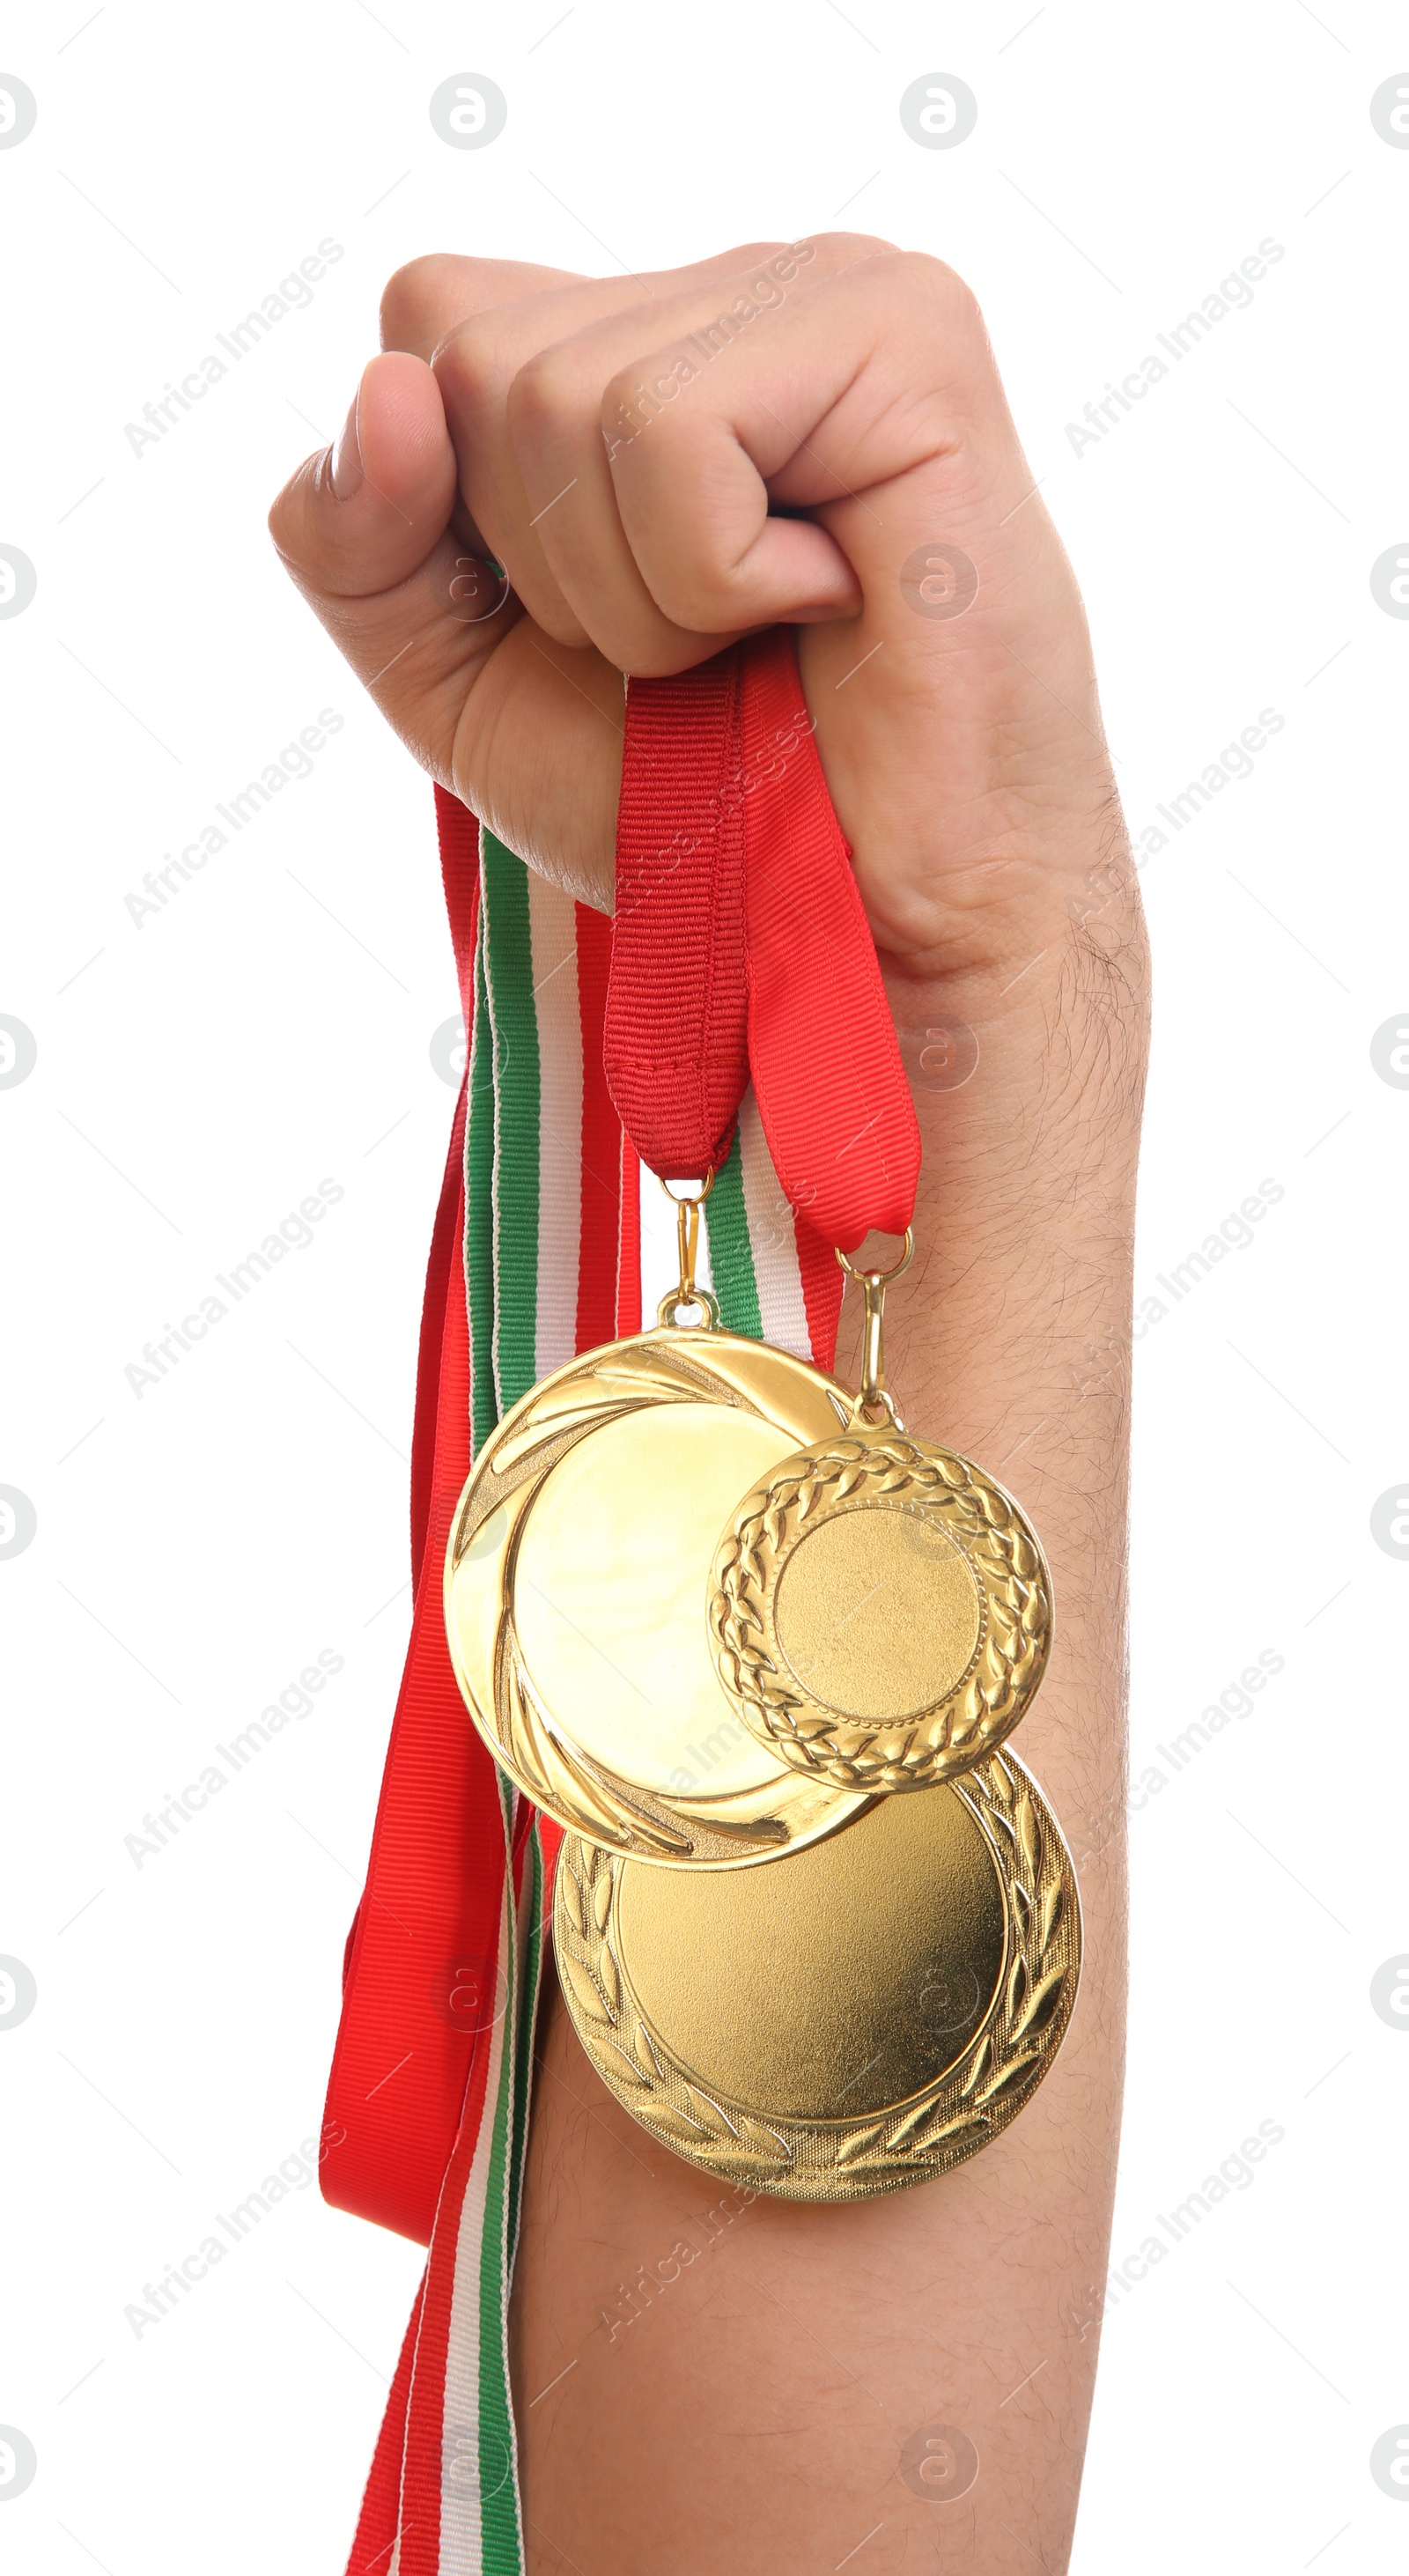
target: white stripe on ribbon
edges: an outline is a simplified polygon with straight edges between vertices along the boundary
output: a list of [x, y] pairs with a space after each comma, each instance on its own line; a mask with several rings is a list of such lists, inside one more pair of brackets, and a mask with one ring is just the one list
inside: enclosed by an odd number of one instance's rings
[[742, 1101], [739, 1116], [743, 1194], [764, 1339], [805, 1359], [813, 1356], [798, 1257], [794, 1213], [782, 1190], [766, 1140], [752, 1084]]
[[[512, 2084], [516, 1994], [509, 1990], [492, 2028], [490, 2060], [478, 2134], [458, 2217], [452, 2297], [445, 2363], [441, 2455], [440, 2576], [480, 2576], [483, 2564], [480, 2471], [481, 2422], [480, 2357], [482, 2294], [481, 2269], [488, 2183], [504, 2087]], [[512, 1876], [506, 1872], [499, 1952], [501, 1963], [509, 1961], [514, 1933]], [[503, 2465], [506, 2479], [514, 2475], [511, 2456]], [[501, 2193], [507, 2193], [507, 2176], [500, 2174]]]

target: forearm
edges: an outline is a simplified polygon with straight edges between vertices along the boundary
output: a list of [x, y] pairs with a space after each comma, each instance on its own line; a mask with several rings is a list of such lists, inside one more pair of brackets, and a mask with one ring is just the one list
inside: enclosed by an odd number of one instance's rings
[[1092, 1830], [1081, 1819], [1111, 1806], [1110, 1780], [1087, 1778], [1088, 1754], [1106, 1758], [1123, 1716], [1132, 1279], [1136, 1170], [1148, 1040], [1148, 948], [1128, 855], [1102, 853], [1093, 835], [1092, 866], [1055, 865], [1048, 885], [994, 957], [927, 981], [888, 966], [886, 980], [920, 1123], [923, 1151], [913, 1271], [891, 1291], [887, 1333], [891, 1380], [909, 1424], [973, 1457], [1020, 1499], [1043, 1539], [1056, 1581], [1055, 1647], [1047, 1676], [1014, 1747], [1052, 1793], [1071, 1837]]
[[[1007, 2576], [1028, 2551], [1059, 2569], [1070, 2544], [1091, 2395], [1118, 2132], [1124, 1989], [1123, 1765], [1125, 1516], [1133, 1173], [1144, 1060], [1144, 948], [1128, 896], [1077, 928], [1065, 883], [1052, 883], [1046, 956], [1004, 996], [996, 966], [930, 981], [888, 978], [903, 1032], [961, 1019], [979, 1038], [978, 1070], [960, 1087], [936, 1086], [913, 1036], [904, 1041], [926, 1146], [914, 1271], [892, 1294], [889, 1377], [908, 1426], [971, 1454], [1018, 1494], [1042, 1535], [1056, 1580], [1057, 1639], [1044, 1688], [1015, 1742], [1068, 1832], [1081, 1879], [1087, 1949], [1077, 2015], [1049, 2078], [1012, 2128], [940, 2183], [849, 2207], [810, 2207], [726, 2193], [652, 2144], [599, 2086], [559, 2006], [545, 2023], [517, 2289], [516, 2379], [535, 2570], [730, 2569], [763, 2576], [846, 2559], [883, 2570], [941, 2522], [946, 2554], [982, 2576]], [[965, 2434], [981, 2464], [969, 2491], [937, 2516], [934, 2485], [907, 2485], [901, 2459], [912, 2436], [938, 2424]]]

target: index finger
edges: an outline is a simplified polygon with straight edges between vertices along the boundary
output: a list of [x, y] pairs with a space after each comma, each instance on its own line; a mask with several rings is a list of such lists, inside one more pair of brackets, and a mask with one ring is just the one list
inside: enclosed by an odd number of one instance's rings
[[478, 314], [559, 288], [590, 283], [576, 273], [518, 261], [482, 259], [457, 254], [441, 253], [421, 255], [394, 272], [383, 291], [380, 310], [381, 344], [383, 351], [404, 351], [430, 361], [442, 341]]

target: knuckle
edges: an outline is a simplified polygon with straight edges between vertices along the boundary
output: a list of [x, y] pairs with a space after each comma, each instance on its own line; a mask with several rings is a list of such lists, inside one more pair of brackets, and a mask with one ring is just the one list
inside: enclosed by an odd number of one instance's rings
[[818, 253], [837, 266], [847, 265], [860, 260], [886, 255], [903, 257], [896, 245], [882, 238], [842, 230], [809, 236]]
[[559, 430], [575, 419], [583, 408], [579, 372], [563, 348], [551, 347], [533, 355], [517, 368], [508, 387], [507, 413], [511, 436], [532, 439]]
[[419, 256], [397, 269], [386, 283], [380, 302], [381, 345], [385, 350], [400, 350], [427, 356], [472, 295], [469, 273], [477, 265], [451, 254], [432, 253]]
[[929, 319], [944, 329], [983, 333], [984, 326], [978, 298], [966, 281], [942, 259], [923, 252], [901, 251], [892, 255], [896, 273], [905, 293], [913, 298]]
[[492, 314], [464, 321], [438, 345], [431, 365], [444, 393], [462, 416], [478, 420], [501, 399], [511, 368], [503, 347], [502, 330]]
[[861, 255], [869, 273], [867, 283], [907, 307], [943, 324], [980, 318], [980, 309], [976, 295], [957, 271], [936, 255], [879, 243]]
[[411, 260], [393, 273], [382, 293], [381, 316], [383, 346], [431, 358], [437, 347], [471, 320], [518, 301], [528, 293], [570, 282], [566, 273], [493, 258], [476, 258], [454, 253], [428, 253]]
[[667, 349], [647, 352], [613, 373], [599, 393], [592, 389], [592, 402], [598, 425], [610, 449], [625, 433], [625, 444], [633, 445], [636, 430], [678, 399], [689, 377], [680, 369], [678, 343]]
[[618, 370], [611, 376], [603, 389], [600, 408], [600, 423], [604, 436], [610, 435], [611, 427], [631, 414], [633, 400], [642, 390], [640, 369], [629, 365]]
[[731, 579], [727, 569], [691, 553], [652, 573], [651, 591], [662, 614], [676, 627], [694, 635], [711, 635], [733, 630], [750, 622], [747, 607], [738, 584]]
[[742, 270], [759, 265], [785, 252], [788, 246], [784, 241], [776, 240], [753, 240], [736, 245], [724, 256], [721, 265], [726, 265], [729, 272]]

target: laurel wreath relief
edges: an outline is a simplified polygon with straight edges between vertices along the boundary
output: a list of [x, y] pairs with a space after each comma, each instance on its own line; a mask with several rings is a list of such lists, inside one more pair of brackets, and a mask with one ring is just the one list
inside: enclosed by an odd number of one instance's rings
[[1007, 1757], [993, 1756], [953, 1785], [989, 1831], [1006, 1899], [1007, 1945], [1000, 1986], [977, 2036], [929, 2089], [877, 2118], [830, 2121], [760, 2118], [689, 2074], [641, 2010], [621, 1961], [614, 1897], [623, 1863], [602, 1848], [569, 1836], [559, 1856], [554, 1907], [555, 1954], [574, 2026], [613, 2095], [665, 2146], [713, 2173], [746, 2179], [765, 2192], [798, 2199], [841, 2200], [871, 2196], [936, 2177], [977, 2151], [1021, 2111], [1059, 2047], [1075, 1998], [1082, 1946], [1076, 1883], [1060, 1834], [1021, 1766]]
[[[841, 1440], [807, 1453], [753, 1496], [715, 1559], [708, 1615], [717, 1668], [745, 1723], [791, 1765], [842, 1787], [875, 1791], [926, 1786], [970, 1768], [995, 1748], [1019, 1721], [1042, 1676], [1050, 1644], [1051, 1596], [1041, 1552], [1023, 1515], [998, 1486], [956, 1454], [899, 1435]], [[865, 1488], [869, 1498], [915, 1499], [923, 1524], [940, 1529], [961, 1549], [978, 1579], [984, 1607], [980, 1638], [969, 1668], [942, 1702], [909, 1721], [855, 1721], [809, 1699], [778, 1649], [773, 1608], [783, 1564], [806, 1526]]]

